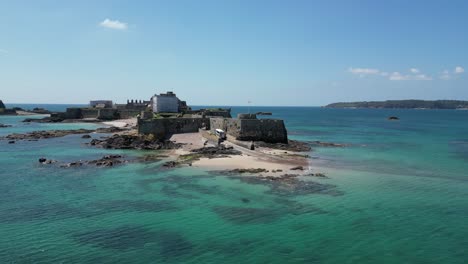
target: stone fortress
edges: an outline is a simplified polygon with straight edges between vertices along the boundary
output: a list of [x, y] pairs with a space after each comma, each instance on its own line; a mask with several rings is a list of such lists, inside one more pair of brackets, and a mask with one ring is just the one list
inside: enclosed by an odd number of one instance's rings
[[288, 143], [287, 132], [283, 120], [277, 119], [258, 119], [256, 114], [239, 114], [236, 119], [231, 117], [231, 109], [225, 109], [221, 108], [192, 110], [186, 105], [185, 101], [180, 101], [174, 93], [170, 92], [164, 94], [156, 95], [151, 99], [152, 103], [153, 115], [141, 114], [138, 118], [138, 132], [141, 134], [152, 134], [158, 138], [163, 138], [168, 137], [173, 134], [199, 132], [200, 130], [209, 131], [213, 134], [216, 129], [222, 129], [226, 134], [228, 140], [237, 141], [262, 141], [270, 143]]
[[[65, 112], [56, 113], [52, 113], [50, 118], [52, 122], [60, 122], [66, 120], [83, 120], [92, 121], [126, 119], [137, 117], [137, 128], [139, 134], [152, 135], [159, 139], [167, 138], [174, 134], [201, 132], [208, 136], [208, 134], [213, 137], [216, 129], [220, 129], [224, 131], [228, 140], [244, 142], [261, 141], [269, 143], [288, 143], [287, 132], [283, 120], [268, 118], [258, 118], [256, 114], [239, 114], [236, 119], [231, 116], [231, 109], [227, 108], [210, 108], [194, 110], [188, 106], [186, 102], [179, 99], [174, 92], [170, 92], [153, 95], [150, 100], [127, 100], [127, 104], [115, 104], [110, 100], [96, 100], [90, 101], [89, 107], [73, 108], [67, 108]], [[259, 113], [259, 115], [271, 115], [271, 113]]]

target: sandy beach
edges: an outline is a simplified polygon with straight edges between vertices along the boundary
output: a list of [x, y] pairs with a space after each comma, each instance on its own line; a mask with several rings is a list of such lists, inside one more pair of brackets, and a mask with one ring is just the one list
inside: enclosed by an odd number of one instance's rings
[[[222, 170], [245, 169], [254, 169], [261, 168], [269, 171], [268, 176], [278, 176], [286, 174], [305, 174], [310, 173], [310, 164], [309, 159], [302, 153], [264, 148], [258, 148], [254, 150], [250, 150], [241, 146], [226, 141], [222, 143], [228, 147], [232, 146], [236, 150], [240, 151], [242, 154], [219, 158], [202, 158], [193, 162], [191, 166], [208, 170]], [[199, 133], [186, 133], [173, 135], [170, 140], [175, 142], [184, 144], [183, 148], [173, 151], [171, 155], [175, 158], [181, 155], [191, 154], [190, 150], [201, 148], [205, 146], [216, 146], [211, 142]], [[297, 169], [291, 170], [302, 166], [303, 170]]]

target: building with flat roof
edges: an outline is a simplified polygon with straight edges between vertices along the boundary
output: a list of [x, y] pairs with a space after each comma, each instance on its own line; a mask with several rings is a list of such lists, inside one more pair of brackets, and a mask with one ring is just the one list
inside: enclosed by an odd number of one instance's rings
[[179, 103], [180, 101], [177, 96], [173, 92], [169, 91], [166, 93], [162, 93], [158, 95], [155, 95], [151, 98], [153, 111], [155, 113], [178, 113], [180, 109], [179, 108]]

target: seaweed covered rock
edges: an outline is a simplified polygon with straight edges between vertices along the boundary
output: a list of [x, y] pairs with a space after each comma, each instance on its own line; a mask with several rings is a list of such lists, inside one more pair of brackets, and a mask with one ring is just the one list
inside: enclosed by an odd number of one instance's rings
[[34, 140], [52, 138], [61, 137], [72, 134], [85, 134], [93, 132], [95, 130], [81, 129], [77, 129], [75, 130], [57, 130], [39, 131], [35, 131], [23, 134], [11, 134], [4, 137], [0, 139], [17, 140]]
[[168, 140], [156, 140], [148, 136], [136, 135], [116, 134], [112, 136], [101, 140], [99, 139], [95, 139], [91, 140], [90, 145], [104, 148], [109, 149], [129, 149], [152, 150], [161, 150], [176, 149], [180, 148], [183, 144], [173, 142]]
[[240, 151], [236, 150], [231, 146], [226, 147], [225, 145], [218, 145], [220, 146], [212, 147], [204, 147], [199, 149], [195, 149], [191, 151], [191, 152], [199, 154], [203, 156], [204, 157], [210, 158], [231, 155], [240, 155], [243, 153]]

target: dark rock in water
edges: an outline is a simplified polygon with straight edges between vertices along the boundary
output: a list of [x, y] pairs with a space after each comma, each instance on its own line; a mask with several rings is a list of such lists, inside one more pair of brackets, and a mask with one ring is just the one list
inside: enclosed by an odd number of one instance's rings
[[42, 118], [27, 118], [22, 121], [23, 122], [29, 123], [33, 122], [38, 123], [57, 123], [62, 122], [66, 119], [64, 119], [60, 117], [46, 117]]
[[44, 164], [50, 164], [58, 162], [55, 160], [49, 160], [45, 158], [39, 158], [39, 163]]
[[83, 135], [81, 138], [86, 139], [88, 139], [92, 137], [88, 134]]
[[11, 127], [11, 125], [0, 124], [0, 128], [4, 128]]
[[256, 141], [255, 143], [255, 147], [262, 147], [274, 149], [290, 151], [297, 152], [307, 152], [311, 150], [311, 149], [310, 145], [306, 142], [299, 141], [293, 140], [288, 140], [288, 144], [282, 143], [268, 143], [261, 141]]
[[9, 141], [8, 144], [15, 144], [17, 142], [13, 141]]
[[81, 162], [70, 162], [72, 163], [68, 163], [64, 165], [62, 165], [59, 167], [66, 168], [75, 167], [79, 167], [83, 165], [83, 163]]
[[60, 130], [38, 131], [34, 131], [29, 133], [21, 134], [11, 134], [1, 138], [0, 139], [19, 140], [30, 140], [45, 139], [50, 138], [61, 137], [72, 134], [84, 134], [93, 132], [93, 130], [83, 129], [78, 129], [76, 130]]
[[173, 168], [177, 166], [178, 164], [177, 162], [173, 161], [167, 161], [169, 162], [165, 162], [162, 166], [166, 168]]
[[394, 116], [390, 116], [389, 118], [388, 116], [388, 120], [399, 120], [399, 117]]
[[139, 135], [134, 135], [116, 134], [110, 137], [101, 140], [99, 139], [93, 139], [89, 144], [92, 146], [96, 146], [108, 149], [132, 149], [153, 150], [174, 149], [181, 148], [182, 144], [173, 142], [168, 140], [162, 141], [152, 139], [145, 136]]
[[217, 173], [225, 175], [230, 175], [247, 174], [256, 174], [264, 172], [269, 172], [269, 171], [263, 168], [251, 168], [249, 169], [237, 169], [221, 171], [217, 171]]
[[344, 144], [328, 142], [316, 141], [313, 141], [309, 142], [311, 145], [321, 147], [344, 147], [348, 145]]
[[244, 203], [248, 203], [251, 201], [247, 198], [243, 198], [240, 200]]
[[98, 133], [115, 133], [124, 131], [128, 131], [130, 129], [124, 128], [115, 127], [111, 126], [113, 127], [109, 127], [97, 128], [96, 131]]
[[305, 169], [301, 166], [296, 166], [298, 167], [294, 167], [289, 170], [303, 170]]

